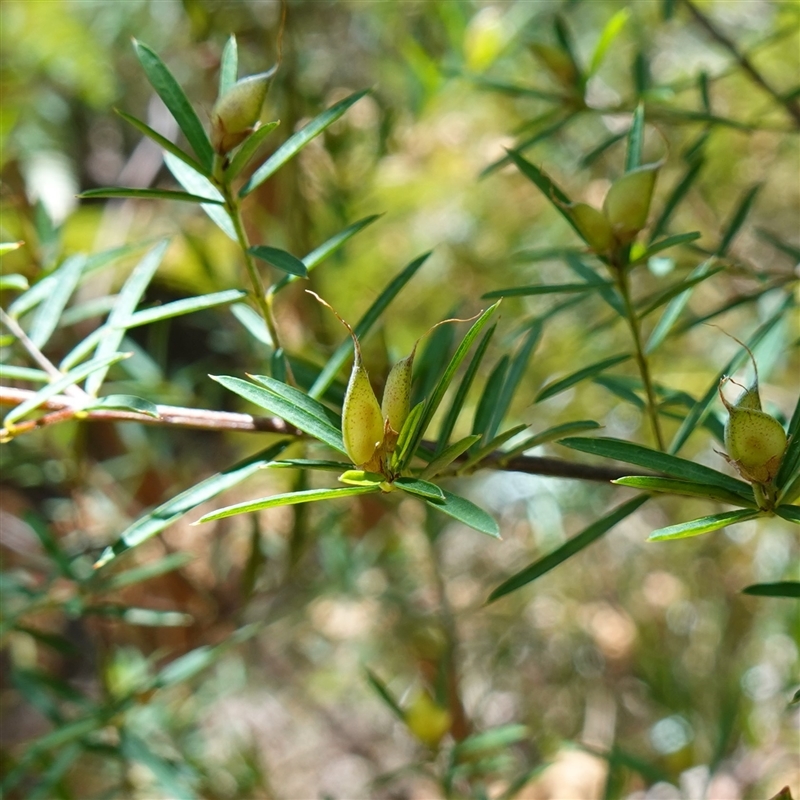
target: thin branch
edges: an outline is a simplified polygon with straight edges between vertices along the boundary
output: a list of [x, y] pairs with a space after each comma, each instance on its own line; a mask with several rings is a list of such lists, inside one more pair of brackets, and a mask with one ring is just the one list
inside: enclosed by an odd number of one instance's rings
[[[14, 435], [73, 419], [113, 422], [137, 422], [150, 425], [163, 425], [219, 432], [272, 433], [300, 437], [307, 435], [278, 417], [263, 417], [239, 413], [161, 405], [156, 406], [159, 417], [129, 411], [110, 409], [81, 409], [82, 402], [65, 395], [57, 395], [42, 402], [41, 407], [52, 412], [34, 420], [19, 422], [14, 425]], [[530, 456], [519, 456], [509, 459], [500, 451], [486, 458], [481, 466], [485, 468], [569, 479], [606, 482], [625, 476], [643, 474], [633, 469], [599, 466], [576, 463], [554, 458]], [[36, 392], [31, 390], [0, 386], [0, 406], [16, 406], [34, 396]], [[421, 442], [422, 447], [435, 448], [435, 442]]]
[[692, 0], [683, 0], [684, 4], [697, 22], [702, 26], [709, 35], [731, 53], [740, 67], [749, 75], [754, 82], [773, 97], [775, 101], [784, 107], [794, 119], [796, 124], [800, 128], [800, 105], [794, 99], [785, 97], [773, 87], [755, 67], [746, 54], [739, 49], [736, 44], [717, 28], [711, 20], [695, 6]]

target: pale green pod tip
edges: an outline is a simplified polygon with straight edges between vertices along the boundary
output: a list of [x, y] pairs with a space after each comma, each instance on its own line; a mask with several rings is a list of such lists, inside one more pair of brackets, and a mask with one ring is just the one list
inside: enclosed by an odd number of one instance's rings
[[387, 420], [393, 431], [399, 433], [409, 413], [414, 353], [413, 351], [409, 356], [399, 361], [393, 366], [388, 375], [381, 403], [381, 408], [384, 419]]
[[646, 226], [657, 174], [660, 164], [650, 164], [628, 172], [612, 184], [606, 196], [603, 206], [603, 211], [617, 239], [624, 243], [632, 241], [640, 230]]
[[212, 122], [212, 143], [216, 152], [220, 154], [225, 154], [239, 145], [251, 134], [254, 125], [258, 122], [272, 74], [271, 71], [246, 77], [236, 82], [214, 105], [211, 116]]

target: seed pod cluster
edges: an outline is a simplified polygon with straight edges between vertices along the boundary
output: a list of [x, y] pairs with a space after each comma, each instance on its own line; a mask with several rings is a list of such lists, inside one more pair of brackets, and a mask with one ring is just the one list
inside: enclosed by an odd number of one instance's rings
[[211, 113], [212, 127], [212, 145], [218, 154], [225, 155], [243, 142], [252, 132], [259, 119], [271, 77], [272, 71], [246, 77], [238, 81], [216, 101]]
[[769, 485], [778, 473], [787, 444], [787, 435], [779, 421], [762, 410], [756, 362], [748, 349], [755, 371], [755, 380], [751, 388], [746, 388], [734, 404], [729, 403], [722, 392], [722, 387], [729, 379], [724, 377], [720, 383], [719, 394], [729, 414], [724, 430], [724, 439], [728, 460], [737, 470], [744, 479], [754, 484]]

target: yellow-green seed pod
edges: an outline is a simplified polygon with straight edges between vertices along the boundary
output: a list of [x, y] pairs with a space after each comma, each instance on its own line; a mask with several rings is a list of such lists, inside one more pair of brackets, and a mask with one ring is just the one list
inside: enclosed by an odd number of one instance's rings
[[414, 736], [429, 747], [436, 748], [452, 725], [452, 716], [448, 710], [438, 705], [426, 691], [421, 691], [414, 699], [404, 713], [406, 725]]
[[744, 478], [751, 482], [765, 484], [771, 482], [777, 473], [787, 444], [787, 436], [782, 426], [775, 418], [764, 412], [752, 408], [728, 407], [729, 417], [724, 430], [724, 439], [728, 456]]
[[607, 253], [612, 247], [615, 241], [611, 226], [603, 213], [597, 209], [585, 203], [577, 203], [564, 207], [583, 238], [594, 252], [600, 254]]
[[252, 133], [254, 125], [258, 122], [266, 95], [269, 83], [273, 73], [271, 71], [244, 78], [235, 83], [215, 104], [212, 110], [212, 144], [217, 153], [224, 155], [239, 145]]
[[638, 232], [646, 225], [657, 174], [660, 164], [650, 164], [628, 172], [612, 184], [606, 196], [603, 206], [603, 211], [617, 239], [624, 244], [633, 240]]
[[369, 380], [368, 374], [362, 363], [360, 349], [357, 344], [355, 358], [344, 400], [342, 416], [342, 435], [346, 452], [356, 466], [367, 464], [372, 458], [376, 450], [382, 443], [384, 435], [384, 422], [380, 407]]
[[381, 403], [381, 410], [384, 418], [389, 424], [394, 432], [399, 433], [409, 413], [413, 363], [416, 347], [409, 356], [399, 361], [393, 366], [388, 375]]

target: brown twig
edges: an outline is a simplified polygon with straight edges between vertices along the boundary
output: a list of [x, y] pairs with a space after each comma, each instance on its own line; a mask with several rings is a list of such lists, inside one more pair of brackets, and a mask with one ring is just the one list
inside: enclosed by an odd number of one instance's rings
[[[14, 435], [77, 418], [88, 421], [137, 422], [152, 425], [168, 425], [192, 429], [223, 432], [272, 433], [301, 437], [306, 436], [303, 432], [278, 417], [265, 417], [239, 413], [161, 405], [156, 406], [158, 417], [118, 409], [82, 409], [83, 400], [57, 394], [43, 402], [40, 407], [51, 412], [33, 420], [19, 422], [14, 425]], [[577, 480], [607, 482], [625, 476], [643, 474], [630, 468], [619, 468], [581, 464], [553, 458], [520, 455], [506, 460], [503, 453], [499, 452], [485, 459], [482, 466], [486, 468]], [[36, 391], [0, 385], [0, 406], [16, 406], [34, 396]], [[422, 446], [436, 447], [434, 443], [423, 442]]]

